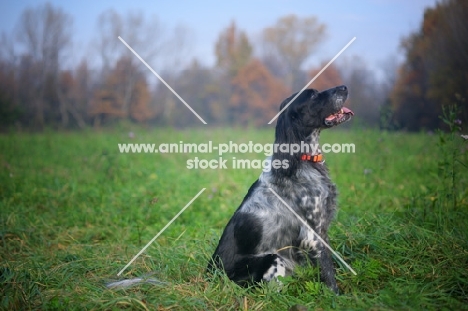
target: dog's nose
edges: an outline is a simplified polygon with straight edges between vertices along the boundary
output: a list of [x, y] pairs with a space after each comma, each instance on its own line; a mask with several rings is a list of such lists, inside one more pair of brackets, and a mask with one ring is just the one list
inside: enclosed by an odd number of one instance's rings
[[347, 91], [347, 87], [344, 85], [340, 86], [338, 86], [337, 89], [339, 91]]

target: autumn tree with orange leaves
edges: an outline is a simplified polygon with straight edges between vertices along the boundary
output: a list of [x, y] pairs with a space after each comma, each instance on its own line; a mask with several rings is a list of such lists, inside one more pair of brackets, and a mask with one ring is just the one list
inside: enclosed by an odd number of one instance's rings
[[263, 31], [264, 57], [272, 67], [277, 67], [274, 71], [278, 72], [286, 85], [294, 91], [299, 91], [306, 82], [301, 70], [305, 62], [313, 53], [324, 39], [325, 35], [326, 26], [318, 21], [315, 16], [301, 18], [293, 14], [281, 18], [273, 25], [267, 28]]
[[258, 126], [264, 125], [278, 112], [279, 106], [283, 100], [288, 96], [289, 90], [281, 81], [274, 77], [262, 63], [258, 59], [254, 59], [247, 65], [240, 70], [237, 75], [232, 81], [233, 91], [230, 101], [230, 115], [236, 118], [233, 122], [241, 124], [250, 124]]
[[451, 104], [458, 104], [461, 110], [460, 117], [464, 122], [468, 122], [468, 110], [465, 103], [468, 98], [468, 24], [465, 19], [468, 14], [468, 2], [463, 0], [448, 0], [438, 3], [435, 8], [430, 8], [425, 11], [423, 22], [419, 31], [403, 40], [402, 46], [405, 51], [406, 57], [404, 64], [400, 68], [398, 78], [392, 94], [392, 105], [395, 115], [395, 120], [402, 128], [415, 131], [421, 129], [433, 129], [442, 127], [443, 123], [439, 117], [442, 112], [442, 107]]
[[148, 89], [145, 75], [132, 63], [128, 57], [122, 57], [105, 77], [105, 82], [98, 88], [94, 94], [91, 105], [90, 113], [95, 119], [95, 125], [99, 125], [103, 118], [129, 118], [136, 121], [141, 122], [148, 120], [154, 117], [154, 110], [150, 107], [151, 101], [150, 93]]
[[[333, 64], [332, 64], [317, 77], [311, 85], [311, 87], [320, 91], [337, 86], [343, 84], [343, 81], [340, 73], [337, 67]], [[309, 79], [314, 78], [326, 64], [322, 63], [318, 68], [313, 69], [309, 71]]]
[[225, 90], [220, 97], [226, 96], [228, 106], [224, 108], [227, 110], [226, 121], [230, 124], [238, 124], [265, 125], [269, 119], [275, 115], [281, 102], [288, 94], [288, 90], [281, 81], [273, 76], [260, 60], [252, 58], [253, 49], [246, 34], [237, 28], [234, 22], [219, 35], [215, 50], [217, 58], [217, 66], [224, 74], [218, 82], [218, 84], [223, 84], [227, 87], [217, 90]]
[[239, 30], [234, 22], [232, 22], [229, 27], [224, 30], [220, 35], [216, 43], [215, 50], [217, 61], [217, 66], [222, 69], [225, 70], [229, 77], [234, 77], [241, 68], [248, 64], [252, 56], [252, 47], [245, 32]]

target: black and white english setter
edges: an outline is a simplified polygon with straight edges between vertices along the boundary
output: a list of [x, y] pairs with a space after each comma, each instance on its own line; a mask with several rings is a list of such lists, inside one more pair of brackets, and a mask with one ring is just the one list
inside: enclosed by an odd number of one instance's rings
[[[287, 163], [272, 168], [268, 171], [264, 170], [257, 181], [252, 185], [240, 206], [236, 211], [227, 225], [209, 264], [208, 270], [223, 269], [231, 280], [243, 286], [263, 281], [267, 281], [291, 274], [295, 266], [309, 261], [313, 264], [319, 264], [321, 279], [332, 291], [338, 293], [331, 253], [307, 226], [303, 224], [271, 190], [275, 191], [325, 242], [329, 243], [327, 231], [337, 208], [336, 201], [337, 194], [336, 187], [331, 181], [319, 148], [310, 148], [309, 153], [274, 151], [270, 163]], [[318, 146], [320, 131], [335, 126], [351, 119], [353, 112], [343, 106], [348, 94], [347, 86], [340, 86], [320, 92], [312, 89], [305, 90], [297, 97], [278, 118], [276, 127], [275, 144], [303, 145]], [[280, 111], [295, 97], [297, 93], [282, 101]]]

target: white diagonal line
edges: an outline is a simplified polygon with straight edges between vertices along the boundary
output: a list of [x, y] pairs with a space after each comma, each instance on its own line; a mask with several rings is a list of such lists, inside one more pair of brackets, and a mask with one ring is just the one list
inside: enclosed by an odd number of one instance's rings
[[342, 263], [355, 275], [357, 275], [357, 273], [342, 259], [340, 255], [333, 250], [313, 229], [308, 225], [306, 221], [301, 218], [282, 198], [271, 188], [268, 189], [288, 208], [307, 228], [312, 231], [315, 236], [335, 255], [338, 260]]
[[321, 75], [323, 71], [325, 71], [328, 67], [330, 65], [351, 45], [356, 38], [357, 37], [353, 37], [353, 39], [344, 47], [339, 51], [337, 55], [333, 58], [324, 66], [320, 72], [316, 74], [304, 88], [299, 92], [297, 94], [281, 111], [277, 113], [273, 119], [268, 122], [268, 124], [270, 124], [275, 121], [284, 110], [287, 109], [290, 104], [306, 89], [311, 85], [316, 78]]
[[170, 87], [170, 85], [152, 69], [139, 55], [139, 54], [134, 51], [125, 41], [125, 40], [118, 36], [119, 40], [140, 60], [160, 81], [185, 105], [192, 113], [200, 119], [200, 121], [206, 125], [207, 123], [192, 109], [190, 105], [188, 105], [182, 97]]
[[206, 190], [206, 188], [203, 188], [187, 205], [167, 223], [165, 227], [159, 231], [157, 235], [149, 242], [146, 245], [138, 254], [134, 256], [130, 262], [116, 275], [119, 276], [133, 263], [134, 259], [135, 260], [156, 240], [172, 223], [174, 221], [192, 204], [197, 197], [201, 195], [202, 192]]

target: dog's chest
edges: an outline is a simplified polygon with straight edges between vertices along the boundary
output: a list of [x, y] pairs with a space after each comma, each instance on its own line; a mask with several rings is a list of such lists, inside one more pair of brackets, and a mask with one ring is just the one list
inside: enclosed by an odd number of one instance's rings
[[327, 209], [326, 205], [327, 203], [328, 193], [321, 193], [314, 196], [306, 195], [301, 197], [300, 202], [300, 207], [307, 222], [314, 230], [320, 231], [323, 224], [324, 224], [327, 217]]
[[335, 185], [330, 180], [326, 172], [320, 173], [317, 171], [310, 171], [304, 170], [300, 177], [299, 188], [297, 192], [298, 196], [297, 204], [299, 205], [299, 209], [302, 210], [304, 216], [311, 226], [316, 227], [320, 227], [328, 222], [327, 220], [333, 216], [336, 204], [336, 194]]
[[[333, 184], [325, 178], [316, 174], [313, 174], [308, 176], [304, 176], [307, 182], [301, 183], [301, 191], [297, 201], [298, 209], [302, 211], [302, 215], [307, 222], [311, 229], [320, 234], [327, 231], [330, 221], [333, 217], [336, 206], [336, 192]], [[317, 242], [310, 233], [303, 233], [301, 238], [304, 242], [300, 243], [306, 247], [314, 247]]]
[[309, 256], [316, 257], [320, 256], [320, 239], [316, 236], [323, 232], [323, 226], [327, 225], [326, 217], [327, 210], [324, 205], [327, 201], [327, 197], [325, 196], [303, 196], [301, 199], [301, 203], [302, 207], [305, 212], [305, 220], [309, 226], [301, 226], [298, 238], [299, 242], [299, 248], [308, 252]]

